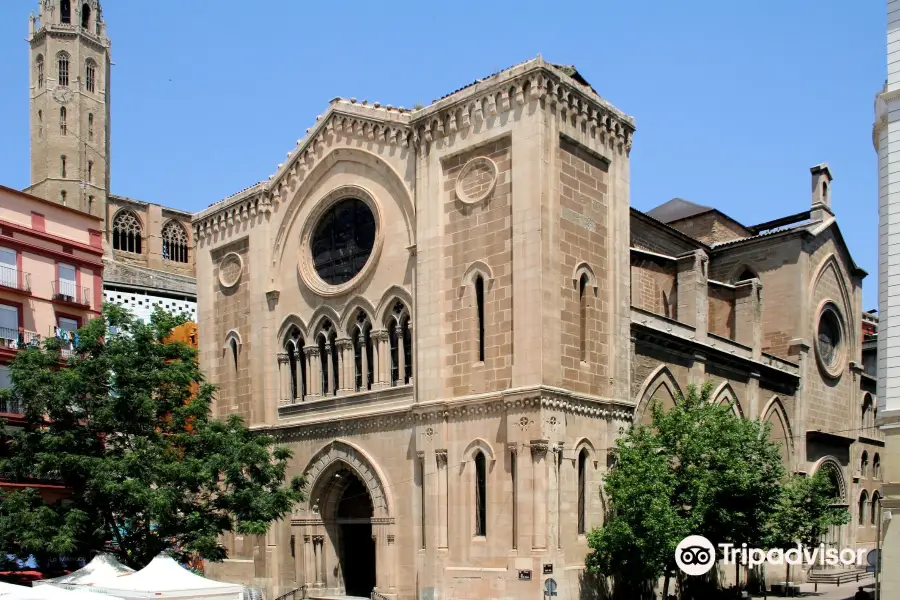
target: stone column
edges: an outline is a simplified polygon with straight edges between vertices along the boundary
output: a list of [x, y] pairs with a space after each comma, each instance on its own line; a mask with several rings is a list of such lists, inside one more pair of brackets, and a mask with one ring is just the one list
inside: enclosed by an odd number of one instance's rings
[[355, 391], [355, 365], [352, 342], [349, 338], [344, 338], [336, 341], [338, 347], [340, 366], [340, 386], [338, 390], [339, 395], [343, 395]]
[[547, 504], [548, 486], [547, 456], [549, 448], [549, 440], [532, 440], [530, 444], [532, 453], [533, 485], [533, 538], [532, 545], [533, 549], [547, 549], [547, 516], [548, 508]]
[[308, 361], [307, 368], [307, 376], [308, 382], [307, 391], [308, 395], [313, 399], [321, 397], [321, 366], [319, 358], [319, 349], [316, 347], [310, 347], [305, 349], [305, 353]]
[[371, 336], [373, 344], [375, 367], [374, 371], [375, 375], [375, 380], [372, 386], [373, 389], [379, 389], [390, 386], [389, 373], [385, 371], [385, 366], [389, 351], [388, 338], [388, 334], [386, 330], [371, 331]]
[[410, 350], [410, 357], [413, 363], [410, 369], [410, 378], [408, 383], [412, 385], [414, 384], [415, 370], [416, 359], [415, 358], [415, 349], [413, 325], [412, 319], [410, 318], [407, 323], [407, 325], [409, 332], [410, 342], [412, 347]]
[[707, 275], [708, 257], [703, 250], [696, 250], [682, 254], [677, 257], [677, 320], [688, 325], [694, 326], [696, 339], [701, 342], [706, 342], [708, 330], [708, 282]]
[[435, 450], [438, 484], [438, 549], [446, 549], [448, 546], [448, 457], [446, 449]]
[[334, 384], [335, 375], [334, 372], [334, 362], [332, 358], [332, 354], [335, 350], [331, 343], [325, 343], [325, 354], [323, 359], [327, 366], [323, 370], [322, 368], [323, 378], [327, 372], [327, 380], [325, 380], [322, 388], [322, 392], [323, 397], [333, 395], [335, 391]]
[[761, 291], [762, 287], [758, 279], [752, 279], [735, 284], [735, 310], [734, 314], [735, 334], [735, 341], [751, 348], [753, 353], [753, 359], [758, 361], [761, 357], [763, 335]]
[[324, 535], [315, 535], [313, 538], [316, 559], [315, 563], [315, 587], [324, 587], [326, 579], [325, 578], [326, 569], [324, 545]]
[[[361, 387], [360, 391], [366, 391], [374, 382], [374, 380], [370, 381], [369, 376], [369, 364], [365, 333], [359, 333], [357, 340], [357, 344], [361, 351]], [[375, 355], [373, 343], [370, 336], [370, 342], [373, 347], [373, 360]], [[354, 370], [355, 368], [355, 357], [354, 359]]]
[[305, 534], [303, 537], [302, 554], [303, 562], [303, 576], [301, 581], [308, 588], [312, 586], [315, 580], [314, 573], [314, 561], [315, 555], [311, 535]]
[[398, 376], [397, 385], [404, 385], [405, 373], [405, 362], [404, 341], [401, 328], [396, 328], [397, 334], [397, 341], [398, 349], [397, 353], [398, 359]]
[[510, 456], [511, 466], [510, 464], [511, 471], [510, 475], [512, 480], [511, 501], [511, 529], [512, 549], [518, 549], [518, 519], [519, 515], [518, 502], [520, 496], [519, 491], [519, 479], [517, 471], [518, 467], [517, 458], [518, 445], [514, 442], [509, 442], [507, 448]]
[[279, 397], [279, 405], [285, 405], [293, 402], [293, 398], [291, 398], [290, 373], [290, 366], [289, 355], [286, 353], [278, 353], [279, 377], [280, 384]]

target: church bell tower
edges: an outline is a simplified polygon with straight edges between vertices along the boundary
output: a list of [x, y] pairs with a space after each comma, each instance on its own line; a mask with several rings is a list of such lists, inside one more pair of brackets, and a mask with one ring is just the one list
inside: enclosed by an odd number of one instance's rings
[[39, 0], [38, 15], [31, 14], [29, 25], [30, 65], [31, 185], [25, 190], [42, 198], [103, 217], [109, 182], [110, 46], [99, 0]]

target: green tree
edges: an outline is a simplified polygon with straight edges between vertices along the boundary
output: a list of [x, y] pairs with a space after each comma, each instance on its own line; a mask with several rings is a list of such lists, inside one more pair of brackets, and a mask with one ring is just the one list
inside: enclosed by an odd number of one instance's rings
[[[777, 445], [769, 440], [768, 427], [759, 421], [736, 418], [729, 405], [711, 403], [712, 384], [708, 383], [700, 388], [689, 386], [687, 395], [677, 398], [675, 406], [666, 413], [658, 402], [652, 404], [652, 423], [648, 426], [634, 425], [617, 440], [614, 465], [605, 479], [604, 486], [610, 508], [604, 525], [590, 532], [587, 566], [592, 573], [613, 578], [615, 597], [644, 598], [658, 579], [664, 577], [664, 594], [668, 592], [670, 578], [678, 575], [674, 558], [676, 545], [687, 535], [702, 535], [714, 543], [762, 544], [766, 534], [766, 526], [778, 503], [784, 470]], [[709, 591], [702, 589], [709, 581], [681, 579], [682, 594], [701, 597]]]
[[26, 424], [21, 430], [7, 432], [11, 439], [7, 458], [0, 460], [0, 475], [22, 481], [31, 479], [60, 481], [72, 492], [67, 501], [45, 504], [33, 490], [3, 494], [0, 504], [0, 549], [19, 557], [78, 556], [86, 558], [111, 547], [121, 561], [140, 568], [164, 550], [182, 558], [198, 554], [207, 561], [226, 559], [226, 550], [217, 540], [224, 531], [259, 536], [303, 498], [303, 480], [297, 477], [285, 484], [289, 449], [275, 446], [273, 437], [252, 433], [235, 414], [221, 421], [210, 416], [215, 387], [203, 382], [194, 350], [182, 343], [166, 341], [173, 327], [183, 322], [158, 309], [147, 325], [120, 308], [106, 304], [103, 319], [95, 319], [79, 330], [74, 353], [64, 361], [58, 339], [46, 340], [43, 347], [22, 350], [11, 365], [12, 389], [2, 393], [24, 407]]
[[[848, 523], [850, 516], [848, 510], [835, 505], [840, 492], [825, 470], [820, 469], [811, 477], [799, 475], [793, 476], [785, 482], [777, 505], [767, 524], [765, 548], [794, 549], [798, 543], [810, 547], [817, 546], [830, 527]], [[786, 562], [786, 580], [791, 581], [791, 565]]]

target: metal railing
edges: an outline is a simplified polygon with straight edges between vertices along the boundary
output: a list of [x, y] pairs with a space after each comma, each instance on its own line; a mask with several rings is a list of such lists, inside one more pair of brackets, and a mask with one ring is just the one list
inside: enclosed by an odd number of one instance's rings
[[24, 408], [22, 404], [17, 400], [13, 399], [4, 399], [0, 398], [0, 413], [11, 414], [24, 414]]
[[77, 286], [75, 282], [64, 280], [56, 280], [52, 282], [52, 294], [53, 300], [61, 301], [88, 306], [90, 305], [90, 288]]
[[8, 328], [0, 327], [0, 348], [9, 349], [21, 349], [32, 346], [40, 346], [41, 336], [37, 333], [19, 328]]
[[275, 600], [305, 600], [307, 597], [307, 586], [304, 585], [289, 591], [276, 598]]
[[0, 287], [13, 289], [26, 292], [31, 292], [30, 279], [30, 273], [5, 266], [0, 266]]
[[371, 600], [388, 600], [390, 599], [386, 596], [374, 590], [373, 590], [370, 595]]

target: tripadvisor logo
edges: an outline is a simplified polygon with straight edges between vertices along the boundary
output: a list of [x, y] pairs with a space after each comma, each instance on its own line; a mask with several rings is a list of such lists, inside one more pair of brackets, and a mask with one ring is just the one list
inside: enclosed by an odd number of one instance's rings
[[765, 564], [780, 565], [859, 566], [864, 566], [869, 549], [847, 549], [826, 548], [824, 544], [811, 548], [798, 544], [789, 550], [749, 548], [744, 543], [739, 547], [731, 543], [721, 543], [715, 546], [704, 536], [688, 536], [677, 545], [675, 552], [676, 565], [686, 574], [692, 576], [700, 576], [710, 571], [716, 561], [716, 547], [720, 550], [725, 565], [739, 564], [751, 568]]

